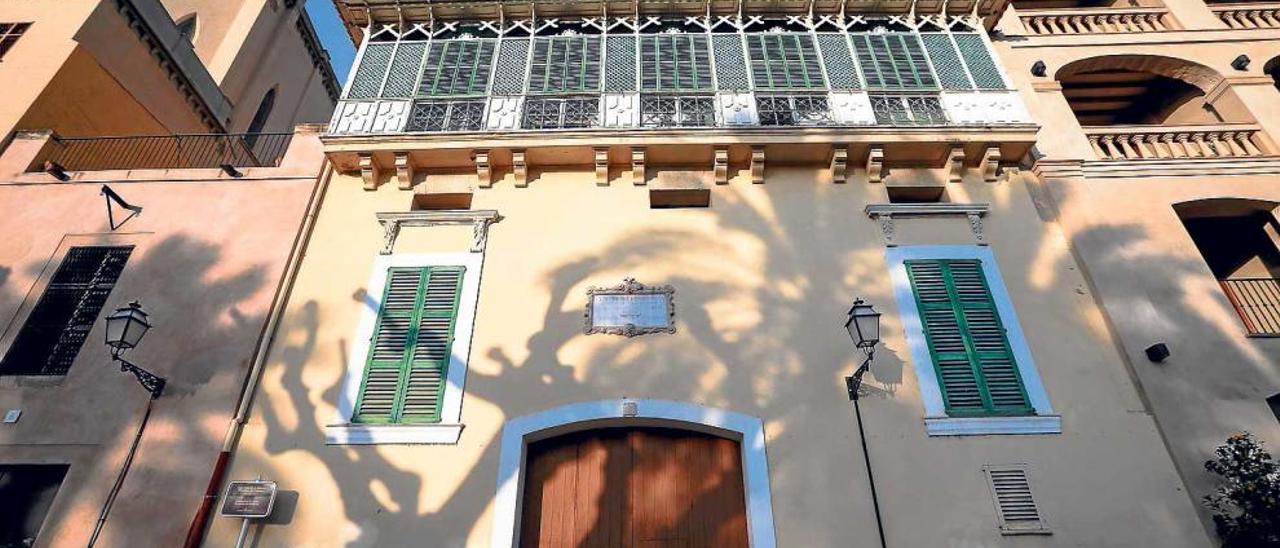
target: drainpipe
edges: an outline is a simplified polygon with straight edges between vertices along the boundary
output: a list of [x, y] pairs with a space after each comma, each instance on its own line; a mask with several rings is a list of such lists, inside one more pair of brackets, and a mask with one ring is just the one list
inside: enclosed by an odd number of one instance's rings
[[189, 528], [183, 548], [198, 548], [202, 542], [232, 454], [235, 449], [249, 413], [267, 357], [299, 269], [302, 257], [314, 226], [319, 206], [326, 192], [334, 170], [332, 165], [326, 158], [322, 163], [318, 183], [313, 190], [293, 244], [285, 270], [277, 287], [267, 321], [259, 338], [251, 368], [244, 380], [239, 396], [235, 415], [230, 423], [220, 452], [212, 470], [210, 479], [198, 510]]

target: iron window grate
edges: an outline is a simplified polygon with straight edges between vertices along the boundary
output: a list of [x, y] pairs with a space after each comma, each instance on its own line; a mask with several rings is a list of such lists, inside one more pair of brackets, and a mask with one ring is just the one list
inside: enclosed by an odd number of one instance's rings
[[460, 100], [458, 101], [420, 101], [415, 103], [411, 111], [406, 131], [414, 132], [435, 131], [476, 131], [484, 128], [485, 100]]
[[641, 126], [646, 127], [711, 127], [716, 125], [715, 102], [713, 96], [643, 95], [641, 99]]
[[121, 273], [132, 251], [132, 246], [109, 247], [105, 246], [72, 247], [55, 272], [0, 365], [0, 375], [66, 375]]
[[597, 126], [599, 119], [599, 97], [540, 98], [534, 97], [526, 99], [521, 126], [526, 129], [587, 128]]
[[823, 94], [777, 94], [775, 95], [758, 95], [756, 101], [760, 124], [766, 126], [830, 125], [834, 123], [827, 96]]
[[939, 97], [930, 95], [871, 95], [870, 100], [877, 124], [883, 125], [908, 126], [914, 125], [918, 126], [945, 125], [948, 121]]

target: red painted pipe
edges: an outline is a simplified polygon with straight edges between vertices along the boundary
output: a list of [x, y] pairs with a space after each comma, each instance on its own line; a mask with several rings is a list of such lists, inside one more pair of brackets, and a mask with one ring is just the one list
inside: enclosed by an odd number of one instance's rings
[[212, 471], [211, 477], [201, 504], [191, 524], [183, 548], [198, 548], [207, 528], [214, 503], [218, 497], [218, 490], [225, 474], [230, 455], [230, 451], [220, 451]]

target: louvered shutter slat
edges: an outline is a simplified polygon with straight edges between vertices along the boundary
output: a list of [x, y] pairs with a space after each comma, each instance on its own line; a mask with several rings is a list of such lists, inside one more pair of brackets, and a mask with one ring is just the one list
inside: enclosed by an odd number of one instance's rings
[[940, 386], [948, 413], [962, 415], [989, 414], [1028, 414], [1032, 412], [1004, 329], [987, 285], [981, 263], [974, 260], [934, 260], [930, 261], [907, 261], [908, 273], [916, 299], [930, 352], [936, 368]]
[[425, 271], [419, 269], [392, 268], [389, 272], [377, 323], [370, 343], [371, 347], [358, 402], [355, 420], [359, 422], [392, 422], [395, 418], [395, 408], [401, 388], [402, 374], [406, 364], [408, 350], [412, 343], [413, 327]]
[[1026, 471], [1021, 465], [1006, 465], [1004, 466], [987, 466], [986, 471], [995, 502], [997, 511], [1002, 523], [1001, 529], [1008, 533], [1049, 533], [1035, 499]]
[[439, 420], [440, 403], [443, 397], [444, 386], [453, 338], [458, 300], [464, 271], [459, 268], [432, 268], [429, 274], [417, 323], [416, 336], [401, 410], [399, 415], [401, 422], [433, 422]]

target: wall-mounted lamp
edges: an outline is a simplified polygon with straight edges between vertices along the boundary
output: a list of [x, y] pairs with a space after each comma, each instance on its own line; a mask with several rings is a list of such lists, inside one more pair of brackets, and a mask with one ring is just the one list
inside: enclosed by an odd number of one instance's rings
[[1231, 64], [1232, 68], [1239, 71], [1246, 71], [1251, 61], [1251, 60], [1247, 55], [1241, 54], [1234, 59]]
[[1146, 355], [1150, 361], [1160, 363], [1167, 359], [1171, 354], [1166, 344], [1161, 342], [1162, 343], [1156, 343], [1146, 348], [1145, 351]]
[[46, 160], [43, 165], [43, 171], [57, 179], [64, 182], [69, 180], [69, 176], [61, 165], [51, 160]]
[[1042, 61], [1038, 60], [1033, 64], [1031, 68], [1031, 72], [1034, 76], [1041, 77], [1045, 77], [1047, 73], [1047, 65]]
[[227, 175], [234, 178], [238, 178], [243, 177], [243, 173], [239, 171], [236, 167], [228, 163], [224, 163], [219, 166], [222, 171]]

